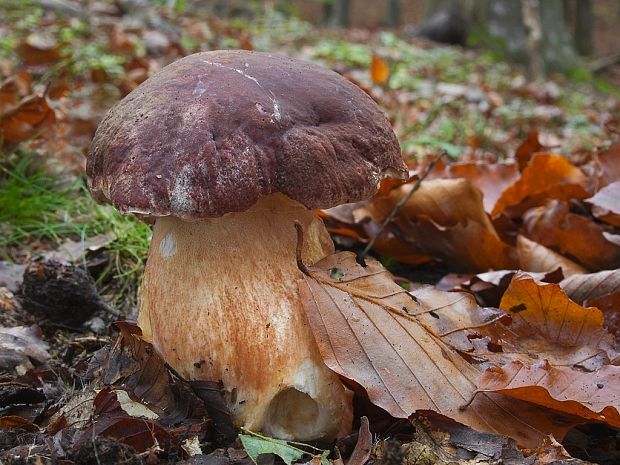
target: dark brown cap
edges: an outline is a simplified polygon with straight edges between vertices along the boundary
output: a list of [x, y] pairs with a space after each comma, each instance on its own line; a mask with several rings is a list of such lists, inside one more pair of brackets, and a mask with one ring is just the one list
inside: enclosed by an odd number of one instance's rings
[[406, 171], [397, 140], [386, 117], [368, 95], [337, 73], [313, 64], [279, 55], [244, 51], [214, 51], [190, 55], [166, 67], [142, 84], [109, 111], [99, 126], [90, 148], [87, 163], [88, 186], [97, 200], [111, 203], [122, 212], [132, 212], [147, 216], [173, 215], [184, 219], [214, 217], [230, 212], [247, 210], [262, 196], [280, 192], [310, 208], [326, 208], [371, 197], [382, 177], [406, 177]]

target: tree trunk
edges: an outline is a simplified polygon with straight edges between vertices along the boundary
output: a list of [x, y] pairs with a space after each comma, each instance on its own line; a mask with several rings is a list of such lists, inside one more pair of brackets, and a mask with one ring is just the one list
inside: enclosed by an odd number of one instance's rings
[[400, 0], [388, 0], [387, 8], [386, 23], [387, 27], [397, 28], [400, 24]]
[[575, 41], [575, 45], [578, 53], [583, 56], [591, 56], [593, 53], [593, 44], [592, 35], [593, 21], [592, 0], [580, 0], [575, 2], [576, 4], [575, 25], [574, 29]]

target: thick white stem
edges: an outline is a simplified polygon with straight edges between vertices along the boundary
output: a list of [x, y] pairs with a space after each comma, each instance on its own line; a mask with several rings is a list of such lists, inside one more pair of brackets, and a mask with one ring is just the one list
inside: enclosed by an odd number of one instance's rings
[[222, 380], [237, 425], [287, 439], [305, 440], [334, 437], [348, 432], [352, 418], [351, 396], [338, 379], [323, 363], [299, 300], [297, 282], [302, 276], [296, 265], [296, 237], [294, 221], [300, 221], [305, 229], [303, 259], [310, 265], [333, 251], [333, 245], [321, 220], [300, 205], [279, 193], [262, 199], [248, 211], [190, 223], [174, 218], [161, 218], [156, 221], [141, 293], [139, 323], [145, 335], [176, 370], [189, 379]]

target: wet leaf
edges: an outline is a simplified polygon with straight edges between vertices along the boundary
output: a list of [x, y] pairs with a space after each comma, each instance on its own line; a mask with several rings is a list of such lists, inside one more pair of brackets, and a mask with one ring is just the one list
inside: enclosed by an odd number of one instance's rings
[[45, 96], [31, 95], [21, 100], [18, 104], [3, 110], [0, 114], [0, 140], [4, 145], [16, 144], [24, 141], [38, 134], [55, 123], [56, 119], [55, 112], [50, 106]]

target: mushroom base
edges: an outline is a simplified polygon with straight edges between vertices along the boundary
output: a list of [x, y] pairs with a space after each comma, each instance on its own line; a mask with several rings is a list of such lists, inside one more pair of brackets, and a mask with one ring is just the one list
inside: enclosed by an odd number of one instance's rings
[[298, 295], [297, 281], [303, 276], [296, 266], [296, 244], [295, 219], [305, 227], [303, 259], [309, 265], [333, 252], [333, 245], [321, 220], [298, 203], [281, 194], [274, 194], [260, 200], [246, 212], [228, 214], [219, 218], [188, 222], [166, 216], [156, 220], [141, 293], [139, 324], [144, 334], [172, 367], [188, 379], [222, 380], [236, 425], [285, 439], [307, 440], [323, 438], [330, 439], [349, 432], [352, 420], [351, 394], [323, 362], [310, 329]]

